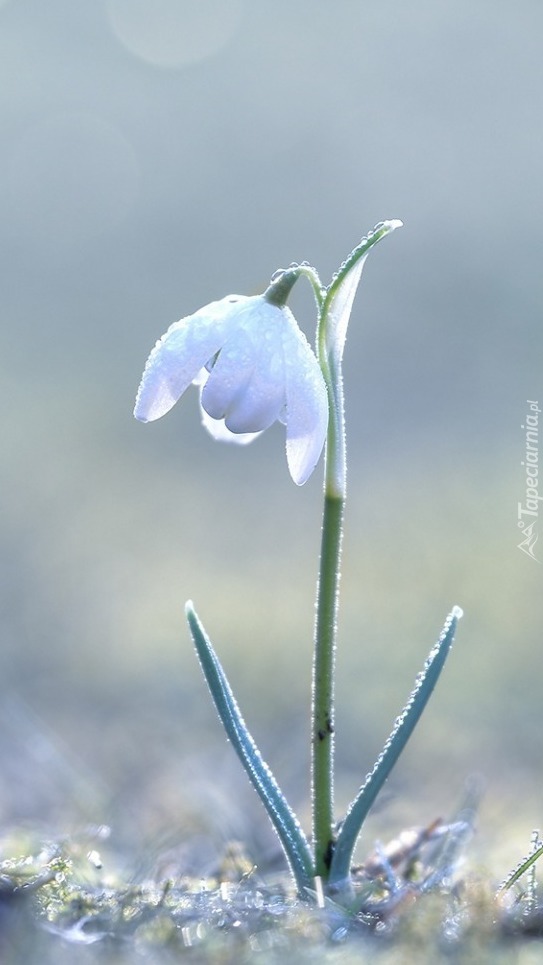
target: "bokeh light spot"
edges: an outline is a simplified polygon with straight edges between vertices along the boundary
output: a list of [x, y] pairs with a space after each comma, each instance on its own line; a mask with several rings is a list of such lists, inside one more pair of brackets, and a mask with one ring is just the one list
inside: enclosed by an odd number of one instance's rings
[[133, 54], [154, 65], [163, 68], [176, 68], [195, 63], [215, 54], [228, 43], [234, 34], [241, 20], [242, 0], [107, 0], [107, 12], [112, 29], [118, 38]]

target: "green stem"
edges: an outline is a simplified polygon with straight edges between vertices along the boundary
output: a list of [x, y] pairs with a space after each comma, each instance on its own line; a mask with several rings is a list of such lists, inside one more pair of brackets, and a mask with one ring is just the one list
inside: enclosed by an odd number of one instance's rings
[[313, 825], [314, 858], [316, 874], [327, 881], [334, 849], [333, 780], [334, 752], [334, 670], [338, 599], [338, 591], [344, 500], [325, 492], [319, 580], [317, 594], [317, 611], [313, 676], [312, 751]]
[[325, 483], [320, 563], [317, 595], [313, 679], [312, 742], [313, 842], [316, 874], [328, 881], [334, 846], [333, 782], [334, 768], [334, 680], [341, 551], [345, 498], [345, 441], [343, 387], [340, 368], [335, 372], [334, 358], [326, 353], [322, 342], [319, 346], [320, 361], [329, 392], [330, 412], [326, 446]]

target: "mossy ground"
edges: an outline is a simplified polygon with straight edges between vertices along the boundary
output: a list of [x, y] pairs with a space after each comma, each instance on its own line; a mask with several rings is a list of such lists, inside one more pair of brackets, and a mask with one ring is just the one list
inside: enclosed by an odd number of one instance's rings
[[[192, 963], [269, 962], [378, 963], [493, 962], [535, 963], [543, 959], [543, 904], [519, 884], [495, 899], [495, 884], [469, 869], [469, 861], [456, 853], [454, 866], [437, 861], [435, 843], [427, 837], [405, 849], [400, 836], [387, 853], [391, 863], [371, 857], [355, 874], [356, 896], [348, 911], [331, 898], [316, 894], [300, 900], [286, 874], [265, 876], [252, 867], [239, 844], [228, 848], [214, 876], [198, 879], [181, 875], [160, 880], [123, 881], [122, 861], [117, 868], [105, 845], [104, 862], [89, 835], [43, 846], [2, 861], [0, 875], [0, 960], [7, 965], [89, 963], [170, 963], [182, 959]], [[13, 849], [30, 846], [28, 837], [13, 842]]]

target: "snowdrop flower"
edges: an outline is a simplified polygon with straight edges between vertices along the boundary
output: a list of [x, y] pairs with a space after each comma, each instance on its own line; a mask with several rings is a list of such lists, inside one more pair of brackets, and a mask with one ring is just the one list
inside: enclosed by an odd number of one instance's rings
[[286, 448], [289, 471], [295, 483], [302, 486], [311, 474], [321, 454], [328, 426], [328, 404], [325, 383], [316, 357], [284, 301], [298, 275], [288, 270], [261, 296], [232, 295], [209, 304], [172, 325], [156, 344], [148, 359], [138, 391], [134, 414], [142, 422], [154, 421], [169, 411], [192, 382], [199, 385], [203, 424], [213, 437], [225, 441], [247, 443], [278, 420], [286, 426]]

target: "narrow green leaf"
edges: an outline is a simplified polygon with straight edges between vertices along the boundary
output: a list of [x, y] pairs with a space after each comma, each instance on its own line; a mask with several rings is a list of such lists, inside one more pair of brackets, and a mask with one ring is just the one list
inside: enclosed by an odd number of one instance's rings
[[516, 881], [536, 862], [543, 854], [543, 843], [537, 849], [524, 858], [522, 860], [519, 865], [515, 868], [500, 886], [496, 895], [497, 898], [503, 891], [509, 890]]
[[263, 760], [257, 747], [243, 720], [238, 706], [218, 658], [190, 601], [185, 610], [191, 633], [206, 681], [223, 727], [239, 758], [250, 781], [258, 794], [277, 833], [300, 893], [313, 886], [314, 873], [311, 852], [306, 838], [293, 811], [288, 804], [268, 766]]
[[458, 607], [454, 607], [445, 624], [439, 639], [430, 653], [422, 671], [417, 677], [416, 684], [402, 712], [395, 722], [393, 729], [382, 750], [373, 768], [350, 806], [337, 838], [332, 860], [329, 882], [337, 887], [343, 886], [349, 879], [352, 857], [358, 836], [364, 821], [378, 794], [400, 756], [423, 712], [440, 675], [453, 642], [458, 621], [463, 611]]

